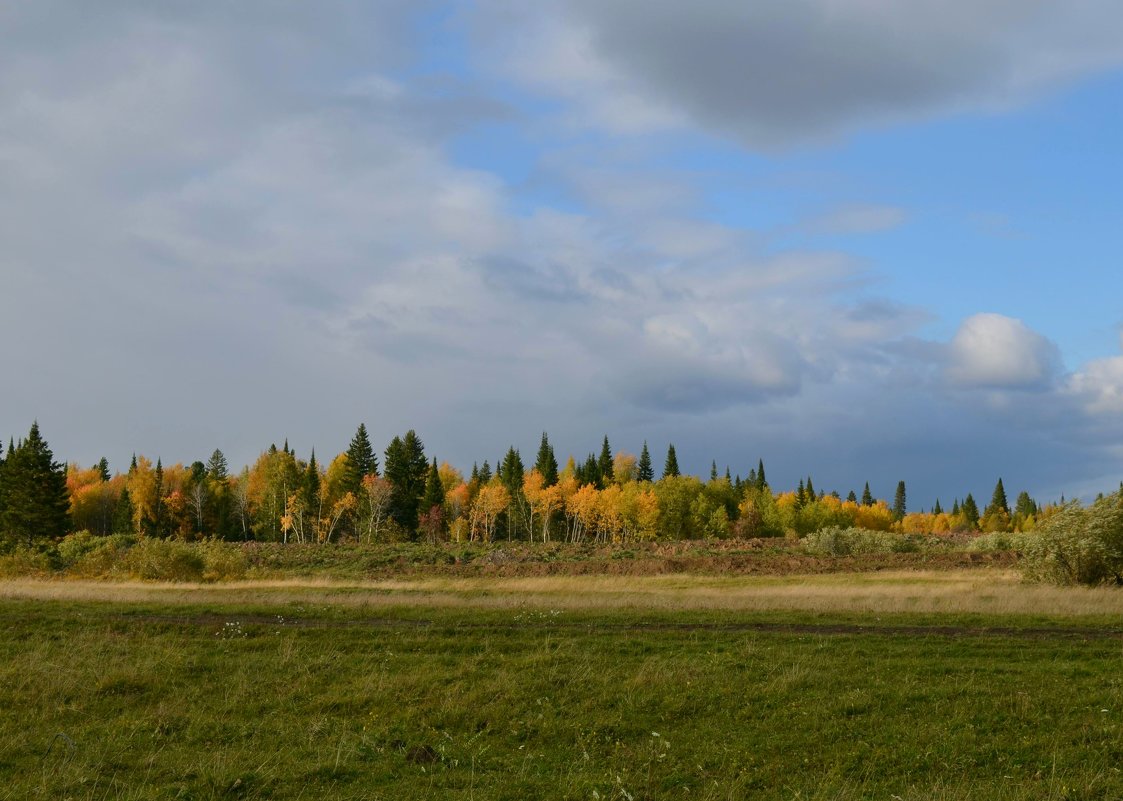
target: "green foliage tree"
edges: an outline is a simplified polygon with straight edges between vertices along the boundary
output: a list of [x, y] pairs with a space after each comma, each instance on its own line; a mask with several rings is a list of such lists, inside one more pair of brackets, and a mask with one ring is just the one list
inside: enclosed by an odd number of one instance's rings
[[973, 529], [978, 529], [980, 518], [979, 510], [972, 494], [968, 493], [960, 508], [960, 512], [963, 516], [966, 523]]
[[598, 483], [601, 489], [611, 483], [614, 478], [614, 471], [613, 454], [606, 434], [603, 440], [601, 451], [597, 459]]
[[645, 439], [641, 452], [638, 464], [638, 470], [637, 477], [640, 482], [654, 482], [654, 474], [651, 459], [646, 440]]
[[903, 519], [907, 512], [906, 486], [903, 480], [898, 483], [895, 493], [894, 502], [892, 509], [894, 520], [899, 521]]
[[865, 484], [861, 499], [861, 505], [866, 506], [874, 506], [874, 500], [869, 485], [868, 480]]
[[445, 495], [439, 472], [436, 458], [434, 457], [431, 462], [426, 481], [425, 488], [420, 507], [422, 513], [429, 513], [435, 508], [443, 508]]
[[663, 478], [674, 477], [678, 477], [680, 472], [674, 445], [670, 443], [668, 450], [662, 474]]
[[999, 478], [993, 492], [991, 501], [986, 510], [987, 513], [1002, 511], [1008, 516], [1010, 512], [1002, 479]]
[[360, 423], [355, 434], [352, 439], [346, 452], [347, 458], [347, 468], [344, 478], [343, 491], [352, 493], [357, 496], [360, 492], [363, 478], [369, 475], [378, 475], [378, 460], [370, 441], [365, 424]]
[[762, 458], [758, 460], [758, 466], [756, 476], [756, 484], [758, 489], [762, 490], [768, 486], [765, 474], [765, 469]]
[[122, 490], [115, 506], [112, 524], [112, 533], [132, 535], [136, 533], [134, 527], [134, 508], [127, 487]]
[[543, 485], [547, 488], [558, 483], [558, 463], [553, 448], [549, 442], [546, 432], [543, 432], [534, 468], [543, 476]]
[[[390, 516], [404, 531], [414, 533], [418, 530], [419, 505], [424, 491], [429, 464], [425, 456], [423, 443], [412, 428], [402, 437], [394, 437], [385, 453], [385, 478], [391, 482]], [[485, 470], [490, 481], [490, 468], [485, 460], [481, 481]]]
[[97, 466], [102, 481], [107, 482], [111, 480], [111, 475], [108, 460], [103, 456], [99, 461]]
[[66, 482], [66, 466], [54, 461], [53, 455], [36, 422], [31, 427], [28, 437], [10, 449], [5, 459], [2, 476], [3, 490], [3, 506], [0, 512], [0, 531], [8, 541], [33, 546], [36, 542], [64, 536], [69, 530], [69, 493]]

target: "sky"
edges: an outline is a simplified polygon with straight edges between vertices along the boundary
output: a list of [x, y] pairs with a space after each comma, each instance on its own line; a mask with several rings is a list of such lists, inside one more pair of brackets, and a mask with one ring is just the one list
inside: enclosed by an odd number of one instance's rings
[[0, 435], [20, 437], [36, 419], [58, 459], [125, 469], [132, 452], [186, 464], [221, 448], [236, 466], [287, 438], [300, 455], [339, 453], [364, 421], [377, 448], [413, 427], [432, 455], [466, 469], [515, 445], [530, 461], [545, 430], [562, 458], [596, 451], [606, 433], [615, 449], [636, 453], [646, 440], [658, 467], [671, 442], [685, 470], [707, 475], [712, 461], [744, 476], [762, 457], [776, 489], [812, 474], [816, 487], [888, 496], [906, 479], [911, 509], [966, 495], [987, 498], [997, 478], [1044, 501], [1113, 490], [1123, 478], [1123, 157], [1123, 6], [1108, 0], [760, 0], [754, 2], [634, 0], [304, 1], [0, 2]]

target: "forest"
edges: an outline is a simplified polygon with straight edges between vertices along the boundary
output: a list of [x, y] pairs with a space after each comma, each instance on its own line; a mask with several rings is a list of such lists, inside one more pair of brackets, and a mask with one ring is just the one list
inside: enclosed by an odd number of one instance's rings
[[251, 465], [232, 471], [220, 449], [204, 461], [166, 465], [141, 455], [133, 456], [127, 471], [111, 473], [106, 459], [88, 468], [56, 461], [36, 422], [25, 437], [0, 450], [0, 533], [5, 547], [30, 546], [75, 532], [191, 541], [205, 539], [291, 543], [375, 542], [491, 542], [497, 540], [621, 543], [665, 539], [795, 537], [835, 527], [908, 534], [944, 534], [960, 532], [1031, 532], [1065, 504], [1041, 505], [1023, 491], [1010, 506], [1002, 480], [997, 481], [989, 503], [982, 510], [970, 492], [945, 511], [938, 500], [930, 511], [908, 511], [905, 481], [898, 482], [892, 501], [875, 497], [868, 484], [845, 495], [816, 488], [810, 475], [793, 489], [777, 490], [769, 484], [762, 459], [743, 477], [713, 463], [708, 480], [680, 473], [674, 446], [669, 445], [658, 478], [646, 441], [638, 456], [613, 449], [606, 435], [599, 453], [560, 466], [546, 432], [532, 465], [512, 446], [493, 468], [486, 459], [467, 474], [427, 456], [421, 438], [412, 430], [391, 440], [380, 460], [362, 423], [347, 448], [324, 464], [313, 452], [301, 459], [285, 440], [281, 448], [272, 445]]

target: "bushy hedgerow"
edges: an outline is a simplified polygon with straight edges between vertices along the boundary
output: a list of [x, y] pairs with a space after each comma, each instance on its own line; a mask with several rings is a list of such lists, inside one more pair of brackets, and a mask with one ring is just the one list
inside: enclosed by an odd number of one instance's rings
[[1081, 584], [1093, 586], [1108, 583], [1123, 584], [1123, 493], [1117, 493], [1098, 501], [1090, 507], [1083, 507], [1077, 503], [1070, 504], [1052, 516], [1036, 531], [1026, 536], [1023, 548], [1023, 571], [1026, 579], [1064, 585]]
[[1036, 535], [1026, 532], [1005, 532], [1000, 531], [983, 534], [973, 537], [966, 545], [966, 550], [973, 552], [996, 552], [1007, 551], [1024, 552], [1030, 541]]

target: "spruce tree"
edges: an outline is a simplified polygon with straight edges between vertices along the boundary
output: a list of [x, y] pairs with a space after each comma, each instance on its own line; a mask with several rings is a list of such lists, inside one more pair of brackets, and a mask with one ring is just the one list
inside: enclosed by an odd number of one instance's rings
[[758, 465], [756, 478], [757, 488], [762, 491], [767, 486], [767, 482], [765, 474], [765, 470], [762, 458], [758, 460]]
[[811, 500], [815, 500], [817, 496], [814, 487], [810, 474], [807, 478], [806, 487], [806, 497]]
[[940, 503], [939, 499], [937, 498], [934, 506], [932, 512], [935, 515], [939, 515], [943, 514], [943, 510]]
[[102, 481], [107, 482], [111, 480], [111, 477], [108, 460], [103, 456], [99, 461], [97, 467]]
[[669, 445], [662, 476], [663, 478], [672, 477], [678, 477], [680, 473], [674, 446], [674, 444]]
[[522, 488], [525, 470], [519, 451], [511, 446], [505, 456], [498, 469], [498, 476], [513, 498]]
[[978, 528], [979, 521], [980, 517], [977, 505], [972, 495], [968, 493], [961, 507], [961, 511], [967, 523], [973, 528]]
[[960, 514], [960, 505], [958, 499], [959, 498], [955, 498], [953, 502], [953, 506], [951, 511], [951, 515], [956, 516]]
[[547, 433], [543, 432], [534, 468], [542, 475], [544, 487], [548, 487], [557, 484], [558, 478], [558, 463], [553, 449], [548, 440]]
[[492, 472], [488, 461], [484, 460], [483, 464], [478, 471], [478, 479], [481, 484], [486, 484], [490, 482], [492, 478]]
[[607, 435], [605, 435], [603, 441], [601, 452], [597, 460], [598, 482], [602, 489], [613, 481], [614, 477], [614, 470], [613, 455]]
[[444, 499], [444, 492], [435, 456], [431, 462], [421, 503], [421, 511], [427, 515], [434, 507], [443, 507]]
[[1008, 505], [1007, 498], [1004, 488], [1002, 479], [999, 478], [993, 492], [990, 504], [986, 509], [986, 513], [1002, 511], [1009, 515], [1010, 510]]
[[647, 443], [645, 439], [641, 452], [640, 458], [638, 464], [638, 480], [642, 482], [650, 482], [654, 481], [654, 474]]
[[321, 484], [321, 479], [314, 449], [313, 449], [305, 471], [301, 491], [306, 510], [311, 514], [317, 513], [319, 508]]
[[868, 480], [865, 484], [861, 500], [861, 504], [864, 506], [874, 506], [874, 500], [869, 485]]
[[898, 521], [902, 520], [907, 511], [905, 482], [903, 480], [898, 483], [896, 490], [892, 512], [894, 519]]
[[4, 461], [3, 478], [4, 505], [0, 517], [0, 530], [7, 539], [32, 547], [37, 540], [47, 540], [63, 536], [68, 532], [70, 499], [66, 481], [66, 466], [54, 461], [53, 455], [36, 422], [31, 427], [28, 438], [10, 450]]
[[1031, 516], [1036, 516], [1038, 512], [1038, 508], [1036, 503], [1026, 491], [1022, 491], [1017, 497], [1015, 505], [1015, 513], [1024, 520]]
[[848, 494], [847, 501], [851, 503], [857, 503], [857, 497], [855, 492], [852, 489]]
[[346, 454], [348, 459], [347, 468], [344, 474], [344, 490], [351, 492], [357, 496], [361, 490], [363, 478], [369, 475], [378, 475], [378, 460], [370, 441], [365, 425], [360, 423], [357, 430], [350, 443]]
[[226, 458], [222, 451], [216, 448], [208, 460], [206, 467], [206, 473], [214, 482], [222, 482], [226, 480], [228, 476], [228, 463]]
[[[392, 485], [389, 514], [405, 532], [415, 536], [417, 531], [419, 506], [424, 492], [429, 463], [425, 456], [423, 444], [412, 428], [402, 437], [395, 437], [386, 450], [385, 459], [385, 477]], [[490, 468], [485, 460], [484, 467], [490, 481]]]
[[598, 488], [603, 488], [602, 479], [597, 458], [591, 452], [580, 469], [581, 483], [593, 485]]
[[117, 534], [136, 535], [134, 520], [134, 509], [129, 492], [126, 486], [122, 491], [115, 506], [112, 527], [112, 533]]
[[807, 499], [805, 486], [803, 480], [800, 479], [797, 490], [795, 494], [795, 507], [797, 510], [802, 508], [806, 503]]

